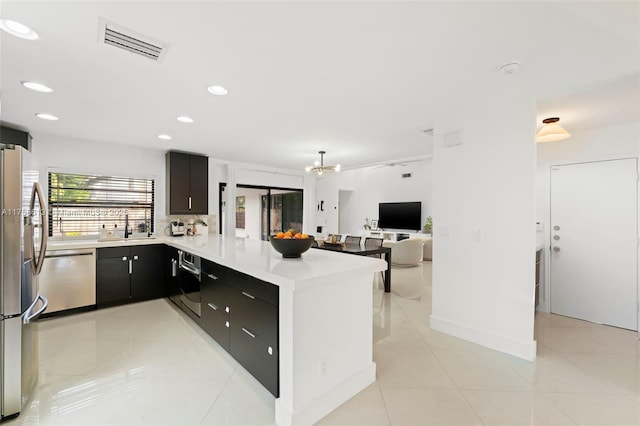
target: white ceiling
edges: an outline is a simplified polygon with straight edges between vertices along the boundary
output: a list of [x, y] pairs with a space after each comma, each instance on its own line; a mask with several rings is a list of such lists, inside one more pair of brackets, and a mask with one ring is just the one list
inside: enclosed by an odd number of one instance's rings
[[[466, 87], [495, 79], [501, 64], [516, 60], [522, 63], [518, 77], [539, 99], [538, 120], [557, 113], [568, 130], [640, 119], [639, 105], [640, 45], [640, 2], [313, 2], [109, 1], [2, 1], [0, 17], [21, 22], [39, 32], [41, 39], [32, 43], [0, 32], [0, 61], [3, 122], [21, 126], [34, 133], [54, 134], [87, 140], [207, 153], [215, 158], [300, 170], [318, 157], [317, 150], [327, 150], [326, 163], [352, 167], [430, 155], [433, 139], [421, 131], [435, 126], [434, 117], [442, 100]], [[101, 17], [171, 45], [162, 64], [98, 43], [98, 21]], [[22, 80], [41, 81], [56, 90], [49, 94], [32, 92], [19, 85]], [[227, 87], [229, 96], [210, 96], [205, 89], [214, 83]], [[56, 122], [42, 121], [33, 114], [46, 111], [61, 118]], [[193, 117], [194, 124], [179, 123], [174, 117], [184, 114]], [[174, 136], [170, 142], [156, 139], [161, 132]]]

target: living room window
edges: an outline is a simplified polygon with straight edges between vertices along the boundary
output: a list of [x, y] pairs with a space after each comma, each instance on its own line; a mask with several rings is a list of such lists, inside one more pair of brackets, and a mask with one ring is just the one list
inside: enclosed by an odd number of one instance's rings
[[70, 238], [75, 237], [98, 236], [103, 225], [110, 230], [116, 227], [120, 230], [124, 230], [126, 214], [127, 215], [131, 232], [154, 232], [154, 180], [150, 179], [50, 172], [48, 178], [49, 232], [50, 237]]

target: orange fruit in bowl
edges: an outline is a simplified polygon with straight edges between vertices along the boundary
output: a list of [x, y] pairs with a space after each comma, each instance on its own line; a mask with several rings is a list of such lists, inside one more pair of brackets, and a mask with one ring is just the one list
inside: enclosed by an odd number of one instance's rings
[[282, 232], [278, 232], [275, 236], [275, 238], [281, 239], [285, 237], [283, 236], [286, 235]]

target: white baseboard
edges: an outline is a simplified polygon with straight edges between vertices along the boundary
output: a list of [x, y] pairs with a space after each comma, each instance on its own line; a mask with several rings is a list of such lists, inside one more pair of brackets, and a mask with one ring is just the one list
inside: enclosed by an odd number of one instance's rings
[[527, 341], [517, 340], [497, 335], [481, 330], [431, 315], [430, 318], [430, 327], [435, 330], [481, 345], [493, 349], [530, 361], [534, 361], [536, 357], [536, 352], [537, 344], [535, 340]]
[[280, 398], [276, 399], [275, 406], [275, 413], [276, 423], [281, 426], [288, 425], [311, 425], [317, 422], [325, 416], [364, 389], [376, 380], [376, 365], [373, 361], [371, 364], [345, 381], [335, 386], [313, 400], [303, 407], [294, 412], [283, 404]]

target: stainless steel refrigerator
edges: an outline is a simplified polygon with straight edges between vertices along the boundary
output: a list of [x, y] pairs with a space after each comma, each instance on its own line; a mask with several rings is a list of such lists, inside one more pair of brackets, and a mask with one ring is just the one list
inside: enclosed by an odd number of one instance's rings
[[34, 322], [47, 306], [47, 300], [38, 293], [37, 276], [44, 260], [48, 232], [45, 202], [38, 181], [38, 169], [32, 154], [19, 146], [0, 144], [0, 209], [1, 213], [0, 228], [0, 397], [2, 419], [18, 415], [34, 388], [38, 373], [38, 340], [36, 326]]

